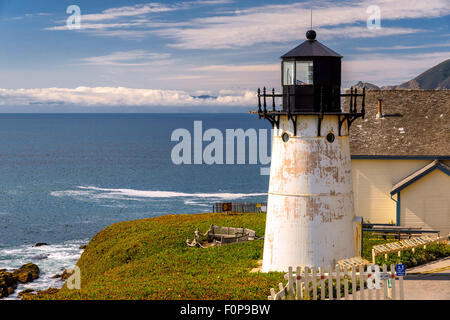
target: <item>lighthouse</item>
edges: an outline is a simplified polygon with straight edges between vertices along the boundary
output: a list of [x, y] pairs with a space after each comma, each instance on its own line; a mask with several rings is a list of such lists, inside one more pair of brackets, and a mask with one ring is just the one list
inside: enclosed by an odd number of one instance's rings
[[341, 94], [341, 64], [342, 56], [317, 41], [315, 31], [309, 30], [306, 34], [307, 40], [281, 57], [282, 93], [275, 93], [275, 90], [258, 89], [258, 118], [269, 120], [273, 127], [272, 159], [271, 163], [262, 272], [287, 271], [290, 266], [322, 266], [335, 265], [338, 260], [355, 257], [355, 251], [353, 226], [354, 212], [349, 135], [350, 125], [357, 119], [364, 116], [365, 91], [351, 90], [345, 94]]

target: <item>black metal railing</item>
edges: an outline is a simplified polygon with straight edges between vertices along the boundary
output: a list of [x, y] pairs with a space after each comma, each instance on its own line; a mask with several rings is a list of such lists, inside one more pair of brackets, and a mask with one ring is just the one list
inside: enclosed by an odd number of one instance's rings
[[[348, 100], [349, 105], [348, 110], [344, 110], [346, 106], [339, 111], [327, 111], [324, 102], [324, 86], [317, 86], [314, 88], [320, 92], [318, 96], [319, 100], [319, 111], [312, 111], [292, 110], [291, 105], [291, 97], [296, 94], [289, 91], [284, 94], [276, 93], [274, 88], [269, 94], [265, 86], [262, 91], [258, 88], [258, 112], [259, 117], [269, 120], [273, 126], [279, 127], [280, 115], [287, 115], [289, 120], [292, 120], [294, 127], [294, 135], [296, 135], [296, 130], [297, 116], [302, 115], [319, 115], [318, 130], [318, 135], [320, 136], [321, 123], [324, 115], [339, 115], [339, 136], [341, 133], [341, 128], [346, 120], [349, 129], [352, 123], [358, 118], [365, 118], [365, 88], [362, 89], [362, 93], [359, 93], [357, 88], [351, 87], [349, 93], [340, 94], [340, 97]], [[276, 98], [284, 98], [285, 96], [287, 103], [286, 110], [277, 110], [276, 105]], [[361, 98], [361, 102], [359, 110], [358, 109], [358, 98]], [[271, 107], [266, 103], [271, 100]]]
[[[340, 94], [340, 97], [351, 98], [348, 100], [349, 104], [348, 113], [343, 110], [339, 112], [332, 112], [324, 111], [324, 86], [317, 87], [320, 92], [319, 97], [320, 101], [319, 103], [320, 109], [318, 112], [296, 111], [297, 110], [292, 111], [290, 104], [291, 97], [295, 95], [288, 90], [288, 93], [283, 94], [279, 93], [275, 93], [275, 89], [272, 89], [269, 94], [265, 86], [262, 91], [259, 87], [258, 90], [258, 113], [263, 115], [268, 113], [293, 114], [341, 114], [345, 113], [362, 115], [363, 119], [365, 114], [365, 88], [362, 89], [362, 93], [358, 93], [358, 89], [351, 87], [349, 93]], [[277, 110], [276, 107], [276, 98], [282, 98], [285, 96], [287, 97], [286, 101], [288, 102], [287, 111]], [[357, 101], [358, 97], [362, 98], [360, 110], [358, 112], [358, 103]], [[267, 100], [271, 101], [271, 106], [268, 107]]]
[[[273, 87], [271, 94], [267, 94], [266, 87], [264, 87], [261, 95], [261, 90], [262, 89], [258, 88], [258, 113], [266, 113], [268, 112], [267, 107], [267, 98], [272, 99], [272, 112], [277, 112], [276, 107], [276, 102], [275, 98], [281, 97], [282, 99], [283, 95], [284, 94], [277, 94], [276, 95], [275, 90]], [[261, 96], [263, 99], [263, 103], [261, 103]]]

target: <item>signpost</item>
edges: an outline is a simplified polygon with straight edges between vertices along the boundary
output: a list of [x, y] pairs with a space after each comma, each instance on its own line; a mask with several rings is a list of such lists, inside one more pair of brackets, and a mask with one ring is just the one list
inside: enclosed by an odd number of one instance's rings
[[222, 206], [222, 212], [230, 213], [232, 210], [232, 203], [223, 203]]
[[406, 270], [405, 265], [400, 263], [401, 264], [397, 264], [395, 268], [396, 272], [396, 275], [399, 276], [405, 276], [406, 274]]

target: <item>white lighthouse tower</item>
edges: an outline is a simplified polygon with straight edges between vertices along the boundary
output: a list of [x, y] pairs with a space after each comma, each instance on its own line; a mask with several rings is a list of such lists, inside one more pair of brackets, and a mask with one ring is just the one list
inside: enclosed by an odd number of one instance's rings
[[[356, 119], [364, 116], [364, 91], [360, 95], [356, 90], [346, 94], [341, 94], [341, 56], [316, 40], [316, 32], [309, 30], [306, 41], [282, 57], [282, 94], [258, 90], [259, 105], [258, 116], [270, 121], [274, 128], [265, 238], [262, 271], [287, 271], [289, 266], [323, 266], [334, 265], [339, 260], [356, 256], [353, 229], [354, 210], [349, 142], [349, 131], [351, 123]], [[282, 109], [277, 111], [276, 104], [277, 98], [282, 98]], [[343, 96], [347, 97], [348, 105], [341, 107], [341, 100]], [[358, 97], [361, 101], [361, 106], [358, 112]]]

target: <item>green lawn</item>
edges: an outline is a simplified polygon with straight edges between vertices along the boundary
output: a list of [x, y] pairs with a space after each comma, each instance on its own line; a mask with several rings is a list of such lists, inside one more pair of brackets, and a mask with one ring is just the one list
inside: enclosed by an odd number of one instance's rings
[[214, 214], [172, 215], [136, 221], [124, 222], [109, 226], [93, 238], [77, 263], [81, 270], [82, 280], [81, 290], [69, 290], [65, 287], [57, 294], [29, 298], [57, 299], [267, 299], [270, 287], [275, 287], [282, 278], [282, 273], [261, 274], [248, 272], [257, 266], [258, 260], [262, 259], [263, 239], [243, 243], [205, 249], [187, 247], [186, 238], [192, 240], [194, 231], [198, 227], [203, 234], [211, 224], [223, 226], [242, 227], [256, 230], [258, 237], [264, 234], [265, 214], [251, 213], [231, 215], [216, 213]]
[[[262, 259], [263, 239], [243, 243], [205, 249], [187, 247], [186, 238], [192, 239], [194, 230], [198, 227], [203, 234], [212, 223], [219, 226], [242, 227], [256, 230], [257, 236], [263, 236], [265, 225], [265, 214], [251, 213], [230, 215], [217, 213], [210, 214], [171, 215], [143, 220], [118, 223], [107, 227], [93, 238], [77, 263], [81, 270], [81, 290], [68, 290], [65, 285], [57, 294], [27, 295], [26, 299], [180, 299], [217, 299], [230, 300], [253, 299], [267, 299], [271, 287], [276, 288], [283, 278], [283, 273], [249, 273], [251, 269], [257, 267], [257, 262]], [[373, 240], [368, 233], [364, 237], [364, 257], [370, 261], [372, 244], [383, 243], [383, 240]]]

